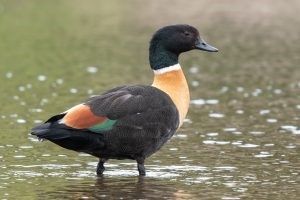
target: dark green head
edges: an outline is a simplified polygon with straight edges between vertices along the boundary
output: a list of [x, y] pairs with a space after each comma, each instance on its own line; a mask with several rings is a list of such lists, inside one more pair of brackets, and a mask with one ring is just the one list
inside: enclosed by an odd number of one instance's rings
[[150, 56], [149, 54], [150, 64], [151, 68], [155, 70], [171, 66], [178, 63], [178, 57], [180, 53], [188, 51], [195, 49], [211, 52], [216, 52], [219, 50], [214, 47], [209, 45], [201, 38], [199, 33], [197, 29], [189, 25], [170, 25], [172, 26], [167, 26], [160, 29], [154, 34], [150, 42]]

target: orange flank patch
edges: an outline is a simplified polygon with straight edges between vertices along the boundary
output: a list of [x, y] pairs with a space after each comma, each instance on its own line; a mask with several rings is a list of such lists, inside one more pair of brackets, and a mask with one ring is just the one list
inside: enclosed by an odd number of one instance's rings
[[105, 121], [108, 119], [105, 117], [97, 116], [94, 114], [92, 112], [89, 106], [81, 104], [78, 105], [73, 107], [67, 111], [66, 110], [67, 114], [66, 114], [63, 119], [63, 123], [68, 126], [73, 128], [82, 129], [88, 128], [95, 125]]

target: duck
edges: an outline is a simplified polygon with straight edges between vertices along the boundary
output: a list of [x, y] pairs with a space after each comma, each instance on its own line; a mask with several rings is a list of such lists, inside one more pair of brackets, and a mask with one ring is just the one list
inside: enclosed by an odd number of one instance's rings
[[93, 96], [66, 111], [51, 117], [43, 123], [32, 128], [31, 134], [36, 136], [42, 140], [47, 140], [66, 149], [89, 154], [99, 159], [96, 171], [97, 175], [101, 176], [105, 170], [104, 164], [110, 159], [128, 159], [135, 160], [137, 164], [137, 169], [140, 176], [146, 176], [146, 170], [144, 164], [146, 159], [160, 149], [175, 133], [182, 125], [188, 111], [190, 99], [188, 84], [181, 66], [178, 61], [181, 53], [193, 50], [200, 50], [210, 52], [216, 52], [219, 50], [205, 42], [200, 36], [199, 32], [194, 26], [184, 24], [166, 26], [159, 29], [155, 32], [150, 41], [149, 54], [150, 67], [153, 71], [154, 75], [153, 83], [148, 85], [138, 84], [130, 84], [117, 87], [106, 91], [101, 94]]

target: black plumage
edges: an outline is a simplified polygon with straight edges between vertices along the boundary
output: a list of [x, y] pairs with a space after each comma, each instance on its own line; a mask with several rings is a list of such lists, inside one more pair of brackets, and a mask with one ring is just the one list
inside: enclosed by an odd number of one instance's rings
[[[46, 139], [62, 147], [73, 150], [87, 153], [106, 160], [111, 159], [128, 159], [139, 160], [140, 162], [160, 149], [165, 142], [172, 137], [178, 127], [178, 112], [171, 98], [164, 92], [152, 86], [136, 85], [124, 86], [112, 89], [100, 95], [95, 96], [87, 100], [84, 104], [89, 106], [94, 114], [98, 116], [103, 116], [113, 120], [117, 120], [112, 129], [101, 133], [97, 133], [84, 129], [75, 129], [58, 122], [66, 115], [62, 114], [52, 117], [44, 123], [32, 129], [32, 134], [44, 139]], [[142, 174], [145, 172], [139, 172]]]

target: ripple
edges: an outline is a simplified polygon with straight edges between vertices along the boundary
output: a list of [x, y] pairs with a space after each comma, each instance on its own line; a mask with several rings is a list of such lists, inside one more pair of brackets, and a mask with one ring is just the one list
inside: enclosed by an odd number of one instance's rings
[[269, 153], [269, 152], [261, 151], [263, 152], [258, 153], [260, 154], [254, 155], [254, 157], [261, 158], [267, 157], [271, 157], [274, 155]]
[[16, 122], [20, 124], [22, 124], [26, 123], [26, 120], [24, 119], [17, 119]]
[[242, 198], [236, 197], [230, 197], [226, 196], [221, 198], [223, 200], [239, 200]]
[[191, 99], [190, 104], [197, 105], [214, 105], [219, 103], [219, 100], [215, 99], [206, 99], [208, 100], [200, 99], [194, 99], [196, 100], [192, 100]]
[[209, 117], [214, 118], [222, 118], [226, 115], [219, 113], [211, 113], [210, 112]]
[[260, 115], [265, 115], [270, 113], [270, 110], [264, 109], [265, 110], [260, 110], [259, 114], [260, 112]]
[[238, 145], [239, 147], [246, 148], [254, 148], [259, 146], [259, 145], [247, 143], [245, 144]]
[[18, 148], [25, 149], [30, 149], [34, 147], [32, 146], [21, 146]]
[[235, 128], [224, 128], [223, 130], [226, 132], [232, 132], [238, 130]]
[[250, 131], [249, 134], [256, 135], [261, 135], [266, 133], [262, 131], [261, 131]]
[[300, 129], [297, 128], [299, 127], [292, 125], [285, 125], [281, 126], [281, 129], [291, 132], [294, 134], [298, 134], [296, 135], [300, 134]]
[[80, 167], [83, 165], [77, 164], [70, 164], [66, 165], [60, 164], [43, 164], [39, 165], [10, 165], [11, 167], [26, 168], [35, 168], [52, 169], [64, 169], [74, 167]]
[[277, 123], [278, 121], [279, 120], [272, 118], [270, 118], [266, 120], [268, 123]]
[[213, 133], [208, 133], [205, 135], [213, 137], [215, 136], [218, 136], [220, 134], [216, 132], [211, 132]]
[[214, 169], [216, 169], [218, 171], [232, 171], [236, 169], [237, 169], [237, 167], [229, 166], [221, 166], [217, 167], [214, 167]]
[[213, 144], [219, 145], [223, 145], [230, 144], [230, 142], [228, 141], [222, 141], [208, 140], [204, 140], [203, 142], [204, 144], [208, 144], [215, 145]]

